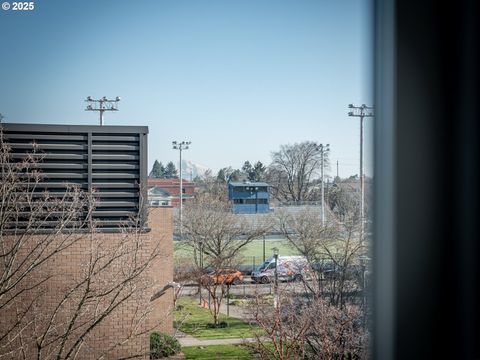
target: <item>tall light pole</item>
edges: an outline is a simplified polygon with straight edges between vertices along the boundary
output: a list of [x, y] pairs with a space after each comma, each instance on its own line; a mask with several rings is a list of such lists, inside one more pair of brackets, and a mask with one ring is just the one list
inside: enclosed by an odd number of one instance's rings
[[186, 141], [179, 142], [175, 141], [172, 142], [173, 149], [178, 150], [179, 150], [180, 159], [179, 165], [180, 189], [180, 239], [182, 239], [183, 216], [182, 209], [183, 211], [183, 188], [182, 167], [182, 151], [185, 150], [189, 149], [190, 141], [186, 142]]
[[325, 144], [319, 144], [318, 147], [319, 152], [320, 150], [321, 158], [321, 198], [322, 222], [322, 226], [325, 226], [326, 221], [325, 212], [325, 200], [324, 179], [324, 175], [325, 159], [325, 155], [330, 151], [329, 144], [323, 145]]
[[89, 95], [84, 102], [88, 103], [85, 111], [98, 111], [100, 115], [100, 125], [102, 126], [104, 125], [103, 116], [104, 111], [118, 111], [118, 102], [120, 101], [120, 97], [117, 96], [115, 99], [108, 99], [104, 96], [103, 98], [99, 99], [92, 99]]
[[274, 256], [275, 261], [274, 276], [274, 309], [278, 309], [278, 283], [278, 261], [279, 249], [275, 247], [273, 248], [272, 248]]
[[349, 104], [347, 108], [352, 109], [348, 114], [348, 116], [353, 117], [360, 117], [360, 173], [359, 175], [360, 179], [361, 201], [360, 211], [361, 213], [361, 236], [363, 239], [364, 231], [364, 209], [365, 202], [364, 179], [364, 168], [363, 161], [364, 163], [363, 148], [363, 141], [364, 137], [363, 133], [364, 119], [366, 117], [373, 117], [373, 107], [370, 107], [363, 104], [360, 106], [354, 106], [353, 104]]

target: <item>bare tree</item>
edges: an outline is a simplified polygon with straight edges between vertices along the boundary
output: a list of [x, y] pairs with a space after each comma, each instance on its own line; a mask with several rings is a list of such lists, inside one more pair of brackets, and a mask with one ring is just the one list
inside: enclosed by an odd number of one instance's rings
[[332, 305], [323, 299], [317, 297], [305, 310], [310, 318], [316, 319], [312, 322], [306, 337], [306, 341], [308, 352], [308, 358], [315, 359], [369, 359], [369, 335], [367, 330], [362, 326], [361, 319], [362, 315], [359, 307], [354, 305], [349, 305], [342, 309]]
[[[303, 278], [303, 290], [299, 292], [280, 291], [281, 310], [278, 314], [268, 306], [265, 314], [258, 309], [254, 311], [254, 319], [266, 333], [273, 343], [275, 350], [279, 347], [281, 336], [285, 337], [281, 344], [298, 343], [297, 351], [291, 358], [306, 358], [323, 359], [356, 357], [363, 358], [368, 355], [369, 333], [365, 323], [366, 306], [363, 293], [362, 274], [357, 272], [360, 260], [367, 252], [367, 245], [361, 235], [358, 213], [354, 208], [359, 205], [352, 201], [341, 221], [333, 217], [323, 226], [320, 220], [320, 213], [314, 207], [306, 208], [299, 212], [278, 211], [277, 217], [280, 230], [297, 252], [306, 257], [310, 265], [310, 279]], [[279, 351], [266, 355], [273, 347], [263, 346], [264, 358], [274, 358], [283, 359]], [[294, 337], [295, 334], [305, 334], [302, 338]], [[283, 348], [283, 354], [288, 350]]]
[[[134, 308], [130, 307], [124, 319], [125, 328], [114, 341], [107, 341], [104, 349], [96, 355], [101, 358], [121, 345], [149, 331], [146, 318], [151, 309], [150, 300], [143, 295], [151, 290], [152, 285], [148, 280], [148, 271], [159, 254], [159, 242], [154, 243], [147, 235], [141, 233], [140, 219], [134, 219], [115, 236], [98, 234], [90, 215], [95, 208], [94, 195], [82, 192], [78, 187], [66, 185], [62, 192], [52, 193], [42, 190], [43, 175], [38, 169], [43, 156], [36, 153], [35, 148], [20, 161], [14, 161], [0, 128], [0, 165], [1, 171], [0, 202], [0, 358], [74, 359], [80, 352], [87, 349], [92, 336], [97, 340], [102, 337], [96, 331], [114, 314], [128, 304], [137, 304]], [[74, 258], [76, 265], [72, 266], [65, 259]]]
[[204, 177], [196, 182], [197, 187], [197, 191], [196, 196], [202, 196], [206, 194], [212, 198], [216, 198], [224, 202], [228, 202], [228, 195], [227, 188], [224, 182], [220, 181], [217, 177], [213, 176], [211, 170], [207, 170]]
[[300, 306], [291, 286], [287, 285], [279, 289], [277, 306], [275, 308], [270, 297], [263, 295], [255, 294], [253, 300], [250, 305], [250, 323], [255, 324], [254, 333], [255, 342], [248, 344], [263, 359], [289, 360], [306, 359], [306, 354], [305, 349], [308, 333], [315, 319], [302, 313], [305, 307]]
[[181, 294], [182, 290], [186, 284], [198, 281], [199, 276], [196, 272], [198, 268], [192, 264], [192, 259], [188, 256], [179, 256], [174, 258], [174, 281], [177, 285], [174, 289], [174, 306], [176, 309], [177, 302]]
[[257, 295], [250, 306], [251, 322], [260, 328], [254, 332], [255, 341], [248, 345], [263, 359], [276, 359], [280, 360], [301, 359], [368, 359], [368, 333], [361, 325], [361, 313], [357, 306], [349, 305], [342, 309], [338, 308], [320, 297], [315, 298], [302, 296], [293, 290], [293, 286], [285, 285], [279, 289], [277, 305], [276, 309], [268, 297]]
[[[82, 242], [88, 248], [84, 255], [85, 264], [80, 276], [76, 275], [71, 285], [65, 287], [65, 293], [56, 303], [54, 308], [46, 313], [42, 312], [36, 315], [33, 330], [36, 340], [35, 345], [40, 359], [54, 357], [58, 359], [65, 359], [74, 358], [81, 348], [85, 341], [102, 322], [129, 301], [134, 300], [137, 304], [132, 312], [124, 315], [123, 322], [130, 323], [127, 334], [119, 334], [118, 342], [112, 344], [108, 350], [152, 329], [141, 326], [152, 309], [150, 304], [140, 297], [142, 293], [149, 292], [153, 293], [152, 286], [145, 277], [145, 272], [159, 254], [158, 243], [152, 251], [148, 239], [135, 229], [126, 229], [124, 233], [119, 234], [115, 242], [91, 231]], [[41, 309], [49, 308], [40, 302]]]
[[321, 291], [321, 282], [323, 275], [319, 269], [318, 265], [324, 263], [326, 259], [329, 259], [337, 240], [339, 224], [330, 219], [323, 227], [319, 212], [312, 208], [307, 208], [292, 214], [285, 209], [277, 211], [277, 215], [279, 230], [288, 241], [290, 245], [299, 254], [305, 256], [312, 270], [310, 273], [314, 281], [308, 282], [304, 282], [309, 291], [316, 294]]
[[[321, 154], [319, 146], [316, 142], [305, 141], [307, 142], [298, 143], [291, 145], [282, 145], [279, 151], [272, 153], [272, 162], [269, 167], [267, 176], [269, 182], [272, 186], [273, 194], [279, 201], [297, 202], [309, 200], [311, 181], [321, 165]], [[327, 154], [325, 154], [325, 160], [327, 160]]]
[[[221, 272], [227, 269], [236, 267], [237, 258], [245, 246], [253, 240], [262, 236], [269, 228], [269, 222], [253, 225], [245, 217], [231, 213], [230, 204], [215, 196], [205, 193], [198, 196], [193, 203], [186, 206], [183, 217], [183, 227], [186, 240], [193, 249], [196, 266], [200, 269], [200, 274], [204, 274], [204, 269], [210, 268], [212, 278], [218, 278]], [[204, 282], [204, 286], [210, 294], [213, 306], [211, 306], [214, 324], [218, 324], [218, 317], [221, 303], [226, 293], [226, 283], [215, 281], [211, 282]], [[200, 277], [199, 286], [202, 282]]]

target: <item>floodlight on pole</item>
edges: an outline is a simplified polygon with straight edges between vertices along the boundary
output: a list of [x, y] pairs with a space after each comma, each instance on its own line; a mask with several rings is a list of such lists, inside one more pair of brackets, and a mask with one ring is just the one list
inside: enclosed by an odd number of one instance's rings
[[365, 117], [373, 117], [373, 107], [370, 107], [364, 104], [360, 106], [355, 106], [349, 103], [348, 108], [353, 109], [353, 111], [348, 112], [348, 116], [353, 117], [360, 117], [360, 171], [359, 175], [360, 179], [361, 201], [360, 209], [361, 217], [361, 238], [363, 238], [364, 233], [365, 211], [365, 200], [364, 177], [364, 162], [363, 147], [364, 137], [363, 133], [364, 131], [363, 126]]
[[88, 97], [84, 101], [88, 103], [86, 107], [85, 111], [98, 111], [100, 115], [100, 125], [102, 126], [104, 125], [103, 116], [104, 111], [118, 111], [118, 103], [121, 99], [118, 96], [114, 99], [109, 99], [105, 96], [100, 99], [94, 99], [90, 96], [86, 96]]
[[326, 221], [325, 210], [325, 198], [324, 179], [325, 157], [325, 156], [330, 150], [330, 144], [319, 144], [317, 148], [320, 152], [321, 158], [321, 210], [322, 222], [322, 226], [325, 226]]
[[179, 164], [180, 192], [180, 238], [182, 238], [183, 216], [183, 188], [182, 167], [182, 151], [185, 150], [189, 149], [189, 147], [191, 143], [191, 141], [172, 141], [172, 148], [175, 150], [179, 150], [179, 160], [180, 160]]

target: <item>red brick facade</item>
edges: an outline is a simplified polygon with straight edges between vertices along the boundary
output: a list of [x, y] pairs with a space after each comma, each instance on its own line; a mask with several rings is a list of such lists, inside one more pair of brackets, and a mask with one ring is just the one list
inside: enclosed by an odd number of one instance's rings
[[[153, 178], [149, 178], [147, 183], [149, 187], [157, 187], [171, 194], [172, 196], [172, 206], [178, 207], [180, 203], [180, 195], [179, 197], [180, 189], [180, 179], [173, 179]], [[183, 194], [183, 200], [184, 204], [194, 198], [195, 184], [184, 179], [182, 180]]]
[[[141, 358], [148, 359], [150, 332], [156, 330], [172, 334], [173, 330], [172, 310], [173, 306], [173, 289], [167, 290], [165, 294], [152, 301], [152, 297], [168, 283], [173, 281], [173, 244], [172, 239], [173, 227], [172, 208], [156, 208], [151, 210], [149, 217], [150, 232], [138, 235], [140, 248], [136, 256], [119, 257], [120, 261], [114, 260], [109, 270], [96, 280], [96, 294], [107, 288], [129, 269], [132, 261], [148, 264], [144, 271], [140, 273], [121, 295], [130, 291], [134, 294], [113, 310], [102, 322], [86, 335], [83, 344], [79, 347], [77, 359], [96, 359], [104, 354], [104, 359], [120, 359], [142, 354]], [[82, 279], [90, 264], [93, 242], [100, 249], [98, 258], [101, 265], [104, 260], [103, 254], [118, 250], [122, 243], [122, 233], [112, 234], [77, 235], [77, 240], [70, 246], [51, 258], [33, 272], [22, 286], [26, 288], [38, 282], [38, 278], [48, 279], [39, 286], [24, 293], [3, 310], [0, 325], [4, 329], [10, 328], [21, 310], [32, 306], [24, 320], [23, 331], [11, 331], [12, 338], [0, 341], [3, 355], [9, 340], [12, 351], [6, 359], [36, 358], [38, 336], [49, 322], [56, 306], [61, 303], [68, 290]], [[85, 283], [78, 291], [78, 295], [70, 298], [64, 303], [55, 318], [56, 327], [52, 331], [52, 338], [66, 329], [78, 304], [84, 289]], [[81, 317], [88, 318], [95, 316], [108, 306], [113, 294], [106, 294], [105, 299], [90, 305], [86, 297]], [[44, 348], [41, 358], [47, 358], [46, 353], [57, 353], [61, 343], [57, 341]], [[120, 248], [130, 252], [129, 243], [123, 240], [126, 245]], [[152, 253], [159, 254], [151, 261], [146, 261]], [[87, 325], [78, 325], [81, 332]], [[68, 340], [66, 347], [72, 344], [72, 340]], [[32, 238], [32, 245], [37, 242]]]

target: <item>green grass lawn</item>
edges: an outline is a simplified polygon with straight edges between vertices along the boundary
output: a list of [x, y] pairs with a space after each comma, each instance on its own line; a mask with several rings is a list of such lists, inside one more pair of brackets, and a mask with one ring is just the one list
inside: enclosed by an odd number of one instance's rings
[[[248, 244], [242, 249], [241, 254], [243, 258], [242, 264], [253, 264], [260, 265], [263, 261], [263, 240], [254, 240]], [[267, 239], [265, 242], [265, 258], [267, 259], [273, 255], [272, 248], [277, 247], [280, 255], [299, 255], [289, 244], [288, 240], [284, 239]], [[185, 246], [181, 241], [174, 241], [174, 256], [179, 257], [193, 257], [193, 250], [189, 247]]]
[[[239, 319], [220, 314], [219, 321], [226, 321], [229, 327], [223, 328], [207, 328], [207, 324], [213, 323], [213, 317], [208, 309], [200, 308], [195, 300], [184, 298], [178, 301], [178, 305], [184, 307], [180, 310], [175, 311], [175, 327], [180, 326], [180, 331], [187, 333], [199, 339], [216, 339], [239, 338], [243, 338], [252, 337], [254, 331], [250, 325]], [[185, 317], [185, 321], [180, 324], [180, 323]]]
[[244, 360], [248, 360], [252, 359], [252, 355], [248, 348], [240, 345], [211, 345], [213, 346], [197, 347], [186, 347], [182, 348], [182, 352], [186, 355], [186, 360], [206, 360], [227, 359]]

